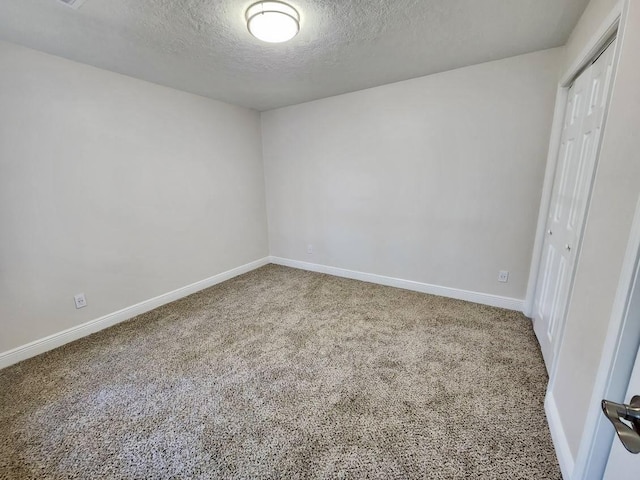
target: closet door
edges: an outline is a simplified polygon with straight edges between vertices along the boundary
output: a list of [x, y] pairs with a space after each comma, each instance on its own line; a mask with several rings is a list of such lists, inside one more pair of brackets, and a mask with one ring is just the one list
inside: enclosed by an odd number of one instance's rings
[[551, 369], [565, 314], [576, 263], [576, 257], [586, 217], [588, 202], [594, 177], [597, 156], [608, 93], [613, 69], [614, 44], [612, 44], [576, 79], [570, 88], [548, 218], [534, 305], [534, 330], [539, 341], [547, 369]]

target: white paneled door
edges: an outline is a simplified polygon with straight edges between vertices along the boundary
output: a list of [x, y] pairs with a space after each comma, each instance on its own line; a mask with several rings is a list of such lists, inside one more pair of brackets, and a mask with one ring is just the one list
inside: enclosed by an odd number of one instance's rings
[[614, 44], [612, 44], [586, 69], [578, 76], [569, 90], [562, 135], [546, 228], [542, 258], [537, 282], [533, 314], [534, 330], [539, 341], [547, 369], [551, 369], [559, 336], [566, 309], [571, 284], [593, 179], [608, 93], [613, 70]]

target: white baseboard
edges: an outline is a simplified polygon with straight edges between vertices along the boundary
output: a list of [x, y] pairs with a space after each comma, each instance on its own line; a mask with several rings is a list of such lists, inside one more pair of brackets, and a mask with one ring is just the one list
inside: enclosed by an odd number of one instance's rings
[[572, 454], [563, 428], [558, 410], [552, 393], [548, 393], [545, 402], [545, 409], [552, 439], [563, 477], [566, 480], [572, 479], [574, 471], [575, 461]]
[[90, 321], [2, 353], [0, 353], [0, 369], [40, 354], [144, 313], [156, 308], [270, 263], [348, 278], [430, 294], [473, 302], [522, 312], [524, 301], [511, 298], [433, 285], [407, 280], [310, 263], [270, 256], [255, 261], [186, 286]]
[[271, 263], [289, 267], [333, 275], [378, 284], [400, 288], [434, 295], [457, 299], [522, 312], [524, 305], [523, 300], [446, 287], [374, 274], [355, 271], [334, 267], [271, 256], [269, 259]]
[[68, 329], [5, 352], [0, 353], [0, 369], [45, 352], [109, 327], [189, 295], [265, 265], [269, 263], [269, 257], [260, 259], [161, 295]]

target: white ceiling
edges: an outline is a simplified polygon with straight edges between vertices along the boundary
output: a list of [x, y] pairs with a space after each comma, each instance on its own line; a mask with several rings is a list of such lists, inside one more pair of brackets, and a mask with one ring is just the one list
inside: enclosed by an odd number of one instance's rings
[[563, 45], [589, 0], [290, 0], [301, 13], [301, 32], [287, 44], [263, 44], [247, 33], [243, 15], [252, 0], [89, 0], [77, 11], [54, 0], [0, 0], [0, 38], [53, 54], [182, 90], [260, 110], [265, 110], [511, 56]]

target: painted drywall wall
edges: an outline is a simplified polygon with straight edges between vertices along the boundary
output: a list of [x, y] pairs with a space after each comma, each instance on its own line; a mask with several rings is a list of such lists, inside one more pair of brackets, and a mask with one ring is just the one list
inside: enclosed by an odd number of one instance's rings
[[[83, 65], [6, 43], [0, 45], [0, 353], [268, 255], [259, 113]], [[75, 310], [73, 295], [84, 291], [89, 306]]]
[[[552, 49], [262, 113], [263, 138], [270, 250], [275, 256], [464, 290], [523, 299], [528, 276], [562, 49]], [[509, 283], [497, 282], [498, 270], [510, 270]], [[313, 245], [313, 254], [306, 253], [309, 244]]]
[[[640, 139], [636, 133], [640, 120], [640, 66], [637, 60], [637, 53], [640, 49], [640, 0], [631, 0], [629, 13], [625, 20], [624, 35], [620, 42], [621, 49], [618, 69], [613, 88], [609, 113], [604, 133], [598, 167], [572, 295], [568, 310], [565, 332], [558, 356], [556, 374], [550, 387], [557, 407], [566, 439], [573, 456], [577, 454], [588, 411], [599, 410], [599, 405], [589, 403], [593, 389], [627, 245], [636, 204], [640, 195], [640, 162], [638, 158]], [[603, 20], [609, 12], [598, 7]], [[607, 4], [607, 0], [595, 0], [594, 5]], [[596, 28], [599, 22], [590, 19], [588, 23]]]

